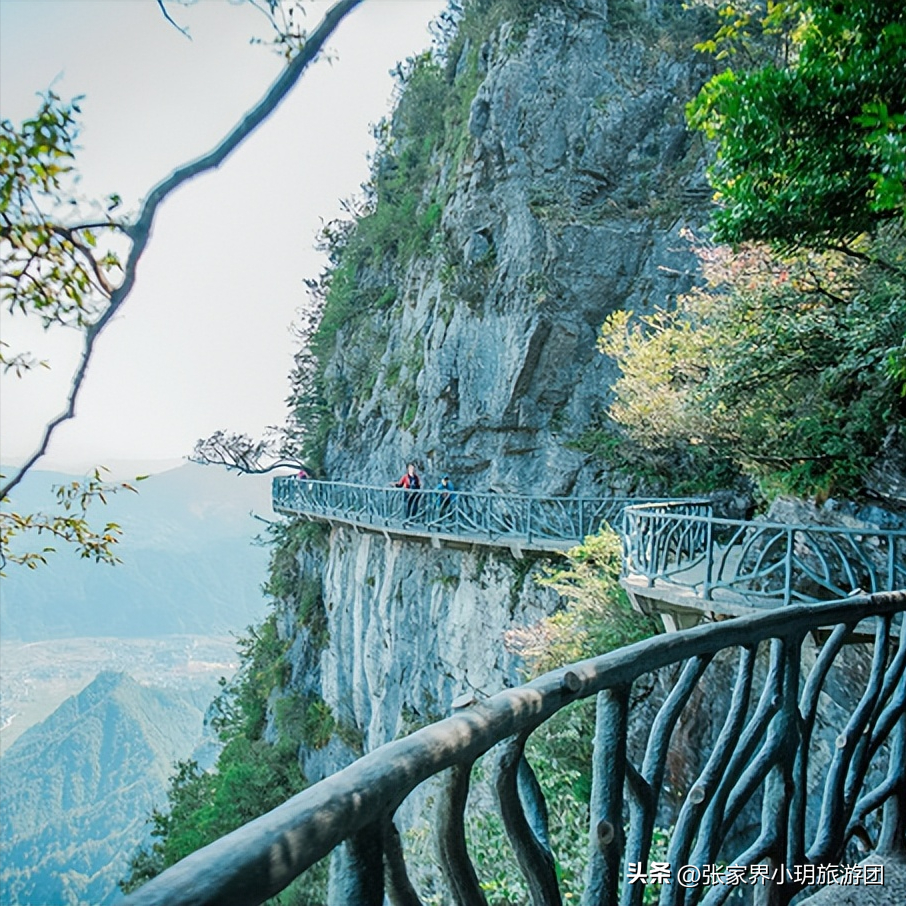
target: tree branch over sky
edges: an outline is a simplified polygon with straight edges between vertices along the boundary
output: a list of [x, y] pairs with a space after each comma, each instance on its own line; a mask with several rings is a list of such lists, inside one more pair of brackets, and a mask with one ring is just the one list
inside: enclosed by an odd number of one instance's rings
[[299, 469], [303, 467], [302, 460], [285, 452], [286, 440], [283, 432], [272, 428], [263, 439], [255, 440], [246, 435], [219, 430], [208, 438], [198, 440], [189, 460], [200, 465], [220, 465], [231, 471], [247, 474], [264, 474], [279, 468], [292, 468]]
[[[71, 381], [65, 405], [62, 411], [45, 425], [38, 446], [12, 478], [0, 488], [0, 498], [6, 497], [45, 453], [57, 427], [74, 417], [76, 404], [98, 339], [128, 298], [134, 286], [139, 262], [149, 242], [155, 218], [160, 205], [176, 190], [199, 175], [219, 167], [274, 111], [297, 83], [310, 63], [317, 58], [340, 23], [363, 0], [338, 0], [325, 14], [318, 26], [299, 43], [296, 50], [287, 53], [287, 65], [262, 97], [211, 151], [178, 168], [153, 188], [145, 198], [133, 223], [106, 222], [103, 227], [120, 232], [129, 240], [129, 247], [121, 262], [116, 258], [88, 256], [90, 263], [82, 260], [82, 252], [93, 240], [89, 230], [73, 238], [71, 229], [58, 224], [43, 224], [66, 243], [70, 262], [78, 257], [81, 267], [75, 275], [84, 293], [89, 278], [107, 303], [99, 313], [79, 308], [68, 320], [52, 316], [51, 321], [74, 324], [84, 331], [82, 351]], [[122, 280], [109, 292], [105, 292], [104, 281], [109, 279], [108, 269], [122, 268]], [[17, 225], [4, 223], [1, 238], [5, 244], [9, 239], [7, 225], [12, 232]], [[29, 307], [49, 321], [40, 303]], [[68, 239], [64, 233], [56, 233], [59, 229], [71, 231]], [[17, 303], [14, 307], [26, 310], [25, 306]], [[115, 206], [116, 198], [111, 196], [111, 206]]]

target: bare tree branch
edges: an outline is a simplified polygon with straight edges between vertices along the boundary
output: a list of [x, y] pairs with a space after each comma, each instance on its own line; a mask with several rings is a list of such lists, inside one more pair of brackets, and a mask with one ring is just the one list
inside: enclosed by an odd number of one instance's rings
[[243, 434], [236, 434], [219, 431], [207, 438], [198, 440], [188, 461], [203, 465], [220, 465], [228, 470], [248, 474], [264, 474], [279, 468], [305, 469], [302, 460], [287, 454], [283, 448], [284, 435], [276, 429], [270, 429], [269, 433], [261, 440], [256, 441]]
[[178, 31], [191, 41], [192, 39], [188, 29], [177, 24], [172, 18], [166, 8], [164, 0], [157, 0], [157, 3], [166, 21], [167, 21]]
[[73, 376], [65, 408], [45, 425], [40, 444], [19, 470], [0, 490], [0, 498], [6, 497], [46, 452], [53, 435], [59, 425], [74, 417], [76, 403], [98, 338], [129, 296], [134, 286], [138, 264], [149, 241], [155, 216], [160, 205], [171, 193], [200, 174], [216, 168], [274, 111], [298, 81], [310, 63], [317, 58], [327, 41], [341, 22], [363, 0], [338, 0], [325, 14], [320, 24], [309, 36], [296, 56], [292, 58], [258, 103], [254, 105], [218, 145], [208, 153], [177, 169], [152, 189], [142, 205], [136, 222], [124, 230], [133, 243], [124, 265], [124, 281], [111, 294], [110, 303], [99, 319], [86, 328], [82, 352], [78, 366]]

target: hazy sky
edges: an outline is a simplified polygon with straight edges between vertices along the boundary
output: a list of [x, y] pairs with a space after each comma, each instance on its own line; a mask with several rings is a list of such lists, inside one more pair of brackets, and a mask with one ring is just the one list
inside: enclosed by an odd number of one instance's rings
[[[289, 329], [298, 308], [306, 303], [302, 279], [317, 275], [324, 262], [312, 246], [320, 222], [337, 216], [339, 200], [354, 193], [367, 176], [366, 154], [373, 146], [369, 125], [387, 112], [393, 84], [389, 72], [396, 62], [429, 46], [428, 22], [445, 6], [443, 0], [368, 0], [342, 24], [332, 43], [335, 59], [312, 66], [286, 102], [222, 168], [183, 187], [162, 206], [131, 297], [100, 341], [73, 421], [59, 429], [47, 463], [104, 464], [114, 460], [180, 457], [190, 452], [195, 440], [222, 427], [258, 435], [267, 425], [283, 423], [294, 344]], [[174, 19], [191, 29], [191, 42], [165, 22], [154, 0], [0, 0], [0, 113], [17, 123], [37, 109], [36, 93], [51, 88], [65, 99], [84, 94], [80, 163], [83, 193], [92, 198], [118, 192], [132, 210], [145, 192], [177, 166], [210, 149], [264, 92], [281, 67], [280, 59], [265, 47], [249, 45], [251, 35], [267, 33], [265, 20], [249, 6], [223, 0], [167, 5]], [[2, 379], [2, 457], [22, 457], [37, 445], [41, 425], [61, 409], [77, 345], [36, 332], [25, 345], [51, 360], [52, 370]], [[24, 324], [2, 312], [3, 338], [21, 348]], [[311, 29], [329, 4], [308, 3]]]

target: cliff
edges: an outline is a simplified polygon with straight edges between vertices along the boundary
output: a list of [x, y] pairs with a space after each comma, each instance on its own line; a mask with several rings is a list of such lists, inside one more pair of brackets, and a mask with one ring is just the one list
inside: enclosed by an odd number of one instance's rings
[[[410, 62], [397, 110], [383, 130], [370, 197], [356, 224], [334, 229], [332, 271], [320, 284], [327, 302], [312, 344], [317, 366], [298, 382], [321, 391], [318, 408], [296, 399], [311, 453], [331, 480], [383, 484], [396, 479], [412, 459], [431, 488], [447, 472], [459, 488], [548, 494], [605, 493], [618, 484], [577, 448], [602, 417], [614, 368], [596, 349], [596, 334], [607, 313], [624, 306], [642, 312], [669, 305], [695, 281], [696, 262], [682, 234], [705, 223], [709, 201], [702, 145], [686, 131], [682, 108], [708, 74], [708, 65], [690, 51], [695, 22], [676, 12], [666, 22], [646, 18], [640, 5], [590, 1], [498, 5], [512, 16], [492, 15], [493, 4], [472, 4], [447, 45], [445, 67], [425, 58]], [[557, 595], [531, 581], [538, 563], [491, 550], [441, 547], [334, 527], [322, 546], [283, 542], [294, 554], [281, 607], [291, 675], [282, 693], [322, 698], [342, 732], [301, 749], [304, 773], [311, 782], [366, 750], [448, 712], [451, 700], [463, 691], [491, 692], [520, 680], [519, 664], [502, 643], [507, 629], [535, 622], [558, 605]], [[444, 115], [432, 125], [425, 99]]]
[[[324, 450], [323, 469], [331, 479], [384, 482], [397, 477], [411, 458], [435, 481], [446, 471], [470, 488], [561, 494], [603, 489], [586, 457], [569, 446], [595, 425], [606, 403], [614, 369], [595, 349], [596, 334], [608, 313], [621, 307], [644, 313], [670, 304], [693, 283], [696, 263], [680, 233], [702, 225], [709, 197], [701, 142], [686, 131], [683, 108], [708, 74], [708, 64], [690, 53], [691, 31], [679, 36], [640, 17], [634, 28], [608, 21], [605, 0], [581, 3], [544, 3], [530, 22], [502, 22], [478, 44], [469, 36], [454, 45], [438, 91], [457, 95], [463, 122], [450, 111], [416, 190], [422, 217], [408, 226], [414, 231], [430, 213], [429, 239], [409, 259], [398, 249], [356, 258], [357, 295], [322, 364], [331, 428]], [[416, 136], [406, 107], [420, 103], [413, 77], [390, 128], [394, 134], [378, 164], [374, 218], [396, 201], [382, 174], [389, 170], [397, 181]], [[385, 301], [368, 304], [379, 288]]]
[[[308, 469], [321, 479], [387, 486], [413, 461], [430, 489], [447, 473], [461, 490], [557, 495], [605, 494], [626, 485], [589, 452], [599, 438], [617, 369], [595, 346], [600, 324], [621, 308], [643, 313], [669, 307], [700, 278], [686, 236], [706, 229], [710, 195], [703, 175], [707, 150], [685, 130], [684, 106], [711, 71], [689, 48], [716, 24], [675, 4], [626, 0], [473, 0], [441, 30], [442, 52], [412, 59], [400, 67], [400, 92], [393, 116], [378, 125], [373, 177], [349, 222], [327, 224], [323, 236], [331, 267], [311, 284], [316, 305], [293, 378], [293, 434]], [[276, 600], [274, 613], [246, 645], [243, 677], [232, 692], [243, 733], [263, 736], [313, 783], [360, 755], [445, 714], [463, 693], [478, 698], [521, 680], [522, 665], [507, 641], [559, 607], [557, 594], [534, 580], [547, 559], [457, 542], [422, 540], [302, 520], [278, 525], [267, 591]], [[586, 846], [590, 715], [577, 707], [551, 721], [529, 755], [551, 800], [559, 873], [568, 897], [579, 889]], [[656, 838], [669, 835], [676, 805], [697, 775], [701, 760], [723, 725], [735, 664], [717, 657], [676, 732]], [[466, 821], [476, 861], [502, 901], [522, 902], [525, 892], [509, 890], [499, 825], [478, 763]], [[426, 829], [435, 788], [428, 783], [396, 812], [415, 881], [429, 902], [443, 902]], [[866, 675], [865, 651], [856, 650], [823, 692], [821, 714], [836, 717], [850, 706], [847, 679]], [[634, 689], [636, 729], [646, 729], [676, 676], [667, 671]], [[835, 730], [821, 716], [812, 786], [825, 774]], [[741, 816], [730, 845], [751, 843], [760, 805], [753, 802]], [[324, 865], [299, 882], [311, 901], [323, 902]], [[634, 756], [643, 735], [629, 728]], [[342, 853], [331, 865], [341, 881]]]

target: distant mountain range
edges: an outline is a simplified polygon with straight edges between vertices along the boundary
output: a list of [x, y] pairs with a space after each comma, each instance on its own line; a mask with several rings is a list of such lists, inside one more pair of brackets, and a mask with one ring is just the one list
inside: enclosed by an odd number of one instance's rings
[[[253, 539], [266, 528], [250, 514], [270, 518], [270, 479], [266, 476], [237, 476], [216, 468], [185, 464], [138, 482], [139, 493], [119, 492], [88, 511], [93, 525], [117, 522], [125, 532], [116, 552], [123, 562], [113, 567], [81, 559], [63, 545], [35, 570], [8, 564], [0, 598], [3, 651], [0, 713], [8, 746], [0, 760], [0, 899], [5, 906], [105, 906], [120, 899], [117, 882], [127, 874], [128, 859], [148, 836], [151, 810], [165, 806], [167, 785], [176, 761], [190, 756], [202, 740], [204, 710], [216, 695], [219, 675], [231, 675], [238, 659], [229, 638], [263, 617], [267, 606], [260, 588], [266, 578], [268, 550]], [[53, 510], [54, 488], [81, 476], [47, 471], [30, 473], [5, 506], [22, 513]], [[38, 551], [49, 540], [43, 536], [16, 540]], [[206, 756], [209, 764], [213, 742], [207, 741]], [[130, 478], [121, 466], [117, 478]]]
[[[109, 498], [108, 506], [96, 505], [89, 512], [97, 525], [116, 521], [125, 531], [117, 552], [123, 563], [112, 567], [81, 559], [62, 545], [35, 571], [8, 565], [0, 606], [0, 623], [6, 640], [32, 641], [53, 638], [100, 636], [140, 637], [180, 633], [221, 634], [240, 630], [263, 615], [264, 603], [260, 588], [266, 574], [267, 551], [252, 540], [265, 526], [251, 517], [252, 510], [267, 517], [270, 512], [269, 478], [265, 476], [237, 476], [216, 468], [187, 464], [140, 481], [137, 494], [122, 492]], [[9, 508], [30, 513], [53, 506], [52, 487], [72, 481], [79, 476], [41, 471], [29, 474], [15, 492]], [[48, 540], [44, 536], [22, 540], [39, 549]]]
[[204, 702], [211, 700], [217, 684], [195, 690], [194, 701], [177, 693], [143, 687], [123, 673], [101, 673], [87, 688], [61, 705], [49, 718], [26, 731], [3, 756], [0, 785], [3, 806], [0, 820], [0, 887], [3, 903], [36, 906], [70, 906], [84, 903], [105, 906], [121, 898], [116, 883], [127, 874], [128, 862], [136, 847], [149, 837], [147, 819], [153, 808], [165, 804], [167, 784], [175, 761], [189, 757], [202, 736]]

